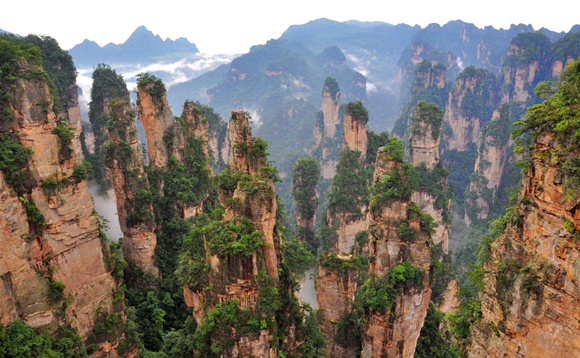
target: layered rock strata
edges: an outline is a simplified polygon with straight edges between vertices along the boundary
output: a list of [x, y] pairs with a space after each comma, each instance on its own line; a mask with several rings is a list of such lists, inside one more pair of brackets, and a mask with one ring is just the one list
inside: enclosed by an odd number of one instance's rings
[[127, 99], [116, 99], [110, 105], [111, 109], [107, 129], [109, 141], [104, 145], [105, 163], [117, 200], [117, 210], [120, 226], [123, 233], [123, 251], [125, 259], [134, 266], [148, 273], [158, 276], [158, 271], [153, 258], [157, 241], [155, 231], [156, 227], [152, 202], [148, 197], [150, 190], [147, 174], [144, 169], [144, 155], [137, 135], [135, 115]]
[[[112, 293], [117, 287], [109, 268], [108, 248], [100, 234], [98, 221], [85, 176], [79, 174], [78, 141], [78, 128], [69, 126], [69, 122], [77, 124], [76, 114], [70, 112], [68, 119], [58, 121], [53, 109], [54, 103], [45, 77], [34, 75], [45, 71], [38, 64], [23, 58], [18, 61], [18, 75], [7, 92], [11, 94], [5, 114], [10, 113], [10, 119], [3, 117], [4, 124], [0, 133], [3, 146], [11, 145], [15, 168], [2, 159], [7, 166], [0, 175], [0, 196], [2, 200], [0, 219], [0, 273], [3, 283], [0, 287], [0, 322], [8, 324], [19, 317], [35, 329], [53, 329], [62, 324], [70, 324], [85, 340], [89, 337], [100, 312], [114, 313]], [[69, 89], [76, 92], [76, 85]]]
[[[206, 327], [210, 318], [219, 314], [226, 307], [251, 316], [260, 312], [262, 323], [248, 331], [241, 327], [247, 323], [240, 321], [232, 325], [232, 330], [227, 337], [217, 334], [225, 327], [216, 327], [210, 328], [214, 333], [207, 335], [208, 344], [215, 344], [222, 347], [221, 354], [230, 357], [277, 357], [279, 350], [274, 323], [271, 309], [264, 306], [273, 304], [277, 299], [275, 292], [282, 292], [286, 289], [281, 286], [279, 274], [280, 252], [280, 240], [277, 225], [277, 204], [274, 183], [266, 157], [267, 144], [261, 139], [252, 137], [248, 119], [244, 111], [234, 111], [231, 116], [228, 132], [228, 138], [232, 145], [230, 154], [229, 171], [226, 175], [242, 178], [233, 185], [222, 186], [220, 193], [220, 200], [225, 209], [221, 222], [214, 223], [220, 228], [204, 230], [206, 258], [209, 269], [207, 284], [210, 290], [185, 288], [186, 301], [194, 310], [194, 316], [200, 327]], [[220, 230], [229, 230], [228, 238], [235, 241], [231, 246], [221, 238]], [[242, 228], [249, 231], [244, 237], [235, 231]], [[272, 301], [264, 301], [263, 294], [269, 294]], [[232, 343], [225, 346], [220, 345], [224, 339]], [[257, 241], [248, 242], [251, 237]]]
[[580, 233], [577, 164], [577, 139], [573, 134], [575, 129], [569, 127], [570, 119], [577, 111], [579, 75], [579, 64], [577, 62], [568, 69], [558, 92], [544, 103], [530, 110], [522, 126], [528, 129], [533, 140], [533, 149], [517, 203], [504, 217], [505, 228], [486, 250], [487, 256], [484, 265], [483, 289], [480, 293], [482, 318], [473, 324], [471, 330], [471, 343], [467, 350], [469, 357], [555, 357], [576, 356], [580, 350], [578, 305], [580, 288], [578, 282], [580, 251], [578, 240]]
[[413, 194], [411, 200], [418, 205], [421, 210], [431, 215], [437, 226], [431, 237], [435, 245], [441, 244], [444, 252], [448, 253], [449, 243], [449, 216], [451, 196], [445, 173], [440, 160], [439, 150], [443, 119], [443, 112], [434, 104], [420, 101], [416, 108], [416, 115], [413, 119], [410, 142], [411, 163], [421, 171], [419, 187]]
[[[430, 230], [425, 227], [424, 218], [416, 210], [417, 206], [410, 201], [410, 190], [401, 196], [389, 197], [382, 190], [376, 192], [370, 212], [370, 225], [369, 230], [371, 237], [369, 249], [371, 259], [369, 268], [370, 282], [383, 282], [386, 278], [390, 284], [394, 284], [390, 271], [413, 273], [415, 282], [411, 284], [408, 280], [399, 288], [390, 305], [385, 302], [385, 306], [379, 307], [372, 305], [368, 309], [366, 322], [363, 327], [362, 348], [361, 357], [414, 357], [416, 345], [427, 311], [431, 295], [429, 284], [429, 273], [431, 262], [431, 252], [428, 245]], [[408, 165], [395, 158], [381, 147], [378, 154], [373, 182], [377, 190], [381, 185], [390, 186], [387, 178], [398, 177], [404, 182], [410, 180]], [[361, 288], [370, 283], [367, 281]]]

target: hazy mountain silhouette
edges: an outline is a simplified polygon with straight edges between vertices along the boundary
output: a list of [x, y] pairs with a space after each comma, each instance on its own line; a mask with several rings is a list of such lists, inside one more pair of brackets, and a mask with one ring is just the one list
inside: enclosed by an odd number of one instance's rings
[[123, 44], [116, 44], [110, 43], [102, 47], [95, 42], [90, 40], [86, 40], [70, 49], [69, 52], [77, 66], [81, 65], [94, 66], [100, 63], [114, 64], [125, 63], [137, 63], [144, 64], [156, 62], [163, 60], [172, 60], [190, 56], [199, 52], [195, 44], [182, 37], [175, 40], [169, 39], [164, 40], [158, 35], [154, 34], [144, 26], [139, 26]]

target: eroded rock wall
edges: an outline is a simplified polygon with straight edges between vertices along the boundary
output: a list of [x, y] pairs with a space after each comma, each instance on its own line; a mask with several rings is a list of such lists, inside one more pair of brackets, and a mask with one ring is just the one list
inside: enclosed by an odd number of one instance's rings
[[[99, 312], [113, 313], [113, 293], [117, 287], [109, 268], [108, 248], [100, 234], [98, 220], [94, 213], [93, 201], [88, 191], [87, 180], [74, 171], [78, 162], [78, 121], [74, 108], [70, 108], [69, 117], [60, 122], [53, 110], [53, 99], [45, 80], [33, 75], [27, 76], [27, 72], [43, 71], [24, 59], [19, 63], [21, 74], [8, 91], [12, 94], [8, 107], [11, 117], [7, 130], [2, 130], [3, 141], [12, 141], [14, 145], [29, 148], [31, 155], [20, 170], [23, 181], [7, 179], [5, 173], [0, 174], [0, 193], [2, 200], [0, 219], [0, 244], [2, 248], [0, 255], [0, 276], [3, 280], [0, 309], [0, 321], [6, 325], [17, 318], [23, 319], [30, 327], [51, 330], [62, 324], [69, 323], [85, 340], [91, 334]], [[72, 133], [70, 143], [63, 142], [55, 130], [57, 126], [64, 133]], [[55, 295], [55, 287], [60, 285], [64, 288], [61, 295]]]

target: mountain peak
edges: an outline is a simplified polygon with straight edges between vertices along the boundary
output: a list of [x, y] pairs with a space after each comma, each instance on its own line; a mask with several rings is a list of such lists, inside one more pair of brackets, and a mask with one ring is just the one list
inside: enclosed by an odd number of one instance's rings
[[133, 62], [142, 63], [146, 63], [153, 62], [153, 59], [159, 57], [172, 58], [181, 58], [189, 54], [194, 54], [199, 52], [196, 46], [185, 38], [181, 37], [176, 40], [169, 39], [163, 40], [159, 35], [155, 34], [142, 24], [135, 29], [126, 41], [122, 44], [109, 44], [102, 48], [98, 47], [93, 41], [85, 40], [80, 44], [72, 48], [69, 52], [76, 63], [80, 63], [86, 65], [95, 65], [102, 62], [109, 63], [129, 63]]

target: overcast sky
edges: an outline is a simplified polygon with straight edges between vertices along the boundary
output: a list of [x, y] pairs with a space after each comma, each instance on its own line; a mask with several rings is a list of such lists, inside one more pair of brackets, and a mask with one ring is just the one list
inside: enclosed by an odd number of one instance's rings
[[97, 2], [61, 0], [4, 0], [0, 6], [0, 29], [23, 35], [34, 34], [51, 36], [57, 40], [62, 48], [67, 50], [86, 39], [92, 40], [103, 46], [109, 43], [123, 43], [137, 27], [143, 25], [163, 39], [185, 37], [196, 45], [201, 52], [212, 54], [237, 54], [246, 53], [252, 45], [263, 44], [270, 39], [279, 37], [290, 25], [303, 24], [322, 17], [338, 21], [356, 20], [365, 21], [381, 21], [393, 24], [401, 23], [424, 26], [430, 23], [438, 23], [442, 25], [451, 20], [461, 20], [472, 23], [479, 27], [492, 26], [496, 28], [508, 28], [510, 24], [530, 24], [536, 29], [544, 27], [554, 31], [567, 31], [575, 24], [580, 24], [580, 18], [574, 1], [543, 2], [539, 5], [531, 1], [491, 0], [477, 2], [450, 0], [400, 0], [396, 2], [373, 0], [295, 0], [285, 1], [245, 0], [163, 0], [159, 1], [103, 0]]

